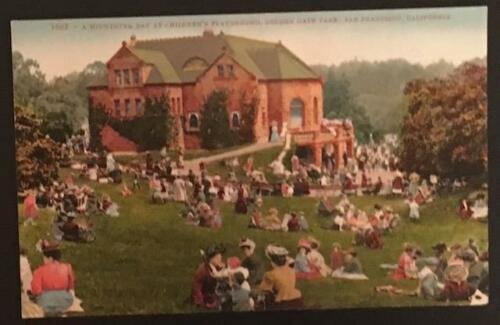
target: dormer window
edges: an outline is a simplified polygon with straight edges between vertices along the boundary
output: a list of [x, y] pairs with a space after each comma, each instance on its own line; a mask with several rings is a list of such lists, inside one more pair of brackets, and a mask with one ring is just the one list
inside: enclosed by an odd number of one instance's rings
[[130, 85], [130, 71], [129, 69], [125, 69], [124, 71], [123, 69], [124, 80], [124, 84], [126, 85]]
[[122, 73], [121, 70], [114, 70], [115, 80], [116, 85], [121, 86], [123, 81], [122, 77]]
[[217, 65], [218, 75], [221, 78], [225, 77], [224, 76], [224, 65], [220, 64], [221, 65]]
[[132, 69], [133, 80], [133, 84], [137, 85], [141, 82], [140, 81], [139, 69]]
[[230, 77], [234, 76], [234, 66], [232, 65], [227, 65], [227, 72], [228, 76], [232, 76]]

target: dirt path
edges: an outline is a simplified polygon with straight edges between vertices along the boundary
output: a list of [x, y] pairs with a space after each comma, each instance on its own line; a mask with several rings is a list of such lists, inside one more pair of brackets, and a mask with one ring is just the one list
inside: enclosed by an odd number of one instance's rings
[[233, 150], [211, 156], [198, 158], [190, 160], [185, 160], [184, 165], [186, 170], [192, 169], [195, 173], [199, 173], [199, 163], [203, 161], [206, 164], [217, 161], [224, 160], [229, 158], [236, 157], [248, 154], [267, 149], [280, 146], [283, 146], [283, 141], [277, 141], [279, 142], [256, 143], [246, 147]]

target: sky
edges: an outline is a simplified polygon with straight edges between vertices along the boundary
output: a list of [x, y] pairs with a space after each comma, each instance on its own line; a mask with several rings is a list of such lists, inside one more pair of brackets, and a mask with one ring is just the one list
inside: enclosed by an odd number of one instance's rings
[[308, 64], [336, 64], [354, 59], [372, 61], [403, 58], [412, 63], [429, 64], [443, 59], [457, 65], [464, 61], [487, 55], [487, 7], [450, 7], [446, 8], [306, 12], [300, 13], [176, 16], [50, 20], [11, 21], [12, 49], [21, 52], [25, 58], [35, 59], [48, 80], [75, 71], [80, 71], [88, 64], [97, 60], [105, 62], [120, 48], [122, 40], [128, 40], [132, 34], [139, 39], [165, 38], [201, 35], [205, 29], [210, 29], [215, 33], [223, 33], [282, 43]]

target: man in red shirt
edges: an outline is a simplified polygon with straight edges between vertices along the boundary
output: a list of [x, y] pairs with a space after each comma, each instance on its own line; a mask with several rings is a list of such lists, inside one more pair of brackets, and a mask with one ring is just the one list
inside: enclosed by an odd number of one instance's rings
[[74, 288], [75, 278], [71, 264], [60, 262], [61, 256], [61, 252], [58, 243], [51, 243], [47, 241], [42, 241], [43, 264], [33, 272], [33, 278], [31, 284], [31, 292], [36, 298], [36, 302], [44, 311], [46, 315], [55, 315], [63, 313], [73, 304], [74, 296]]

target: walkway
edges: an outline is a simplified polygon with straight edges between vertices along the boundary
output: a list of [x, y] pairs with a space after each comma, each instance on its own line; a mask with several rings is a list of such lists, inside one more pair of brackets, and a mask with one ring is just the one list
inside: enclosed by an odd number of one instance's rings
[[230, 151], [225, 152], [211, 156], [198, 158], [190, 160], [185, 160], [184, 164], [186, 170], [192, 169], [194, 173], [199, 173], [199, 163], [203, 161], [206, 164], [213, 162], [227, 159], [244, 155], [249, 154], [263, 150], [280, 146], [283, 146], [283, 140], [276, 142], [257, 143], [241, 148]]

